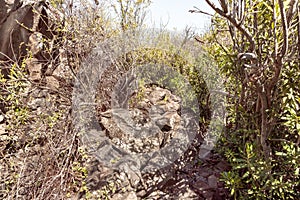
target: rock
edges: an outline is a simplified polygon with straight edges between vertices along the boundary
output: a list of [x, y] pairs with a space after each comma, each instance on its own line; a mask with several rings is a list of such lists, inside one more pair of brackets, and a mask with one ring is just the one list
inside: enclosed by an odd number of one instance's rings
[[198, 199], [198, 195], [193, 191], [189, 188], [187, 188], [185, 192], [184, 190], [184, 193], [180, 193], [179, 198], [180, 199], [186, 200], [191, 199]]
[[214, 192], [210, 191], [203, 191], [202, 196], [203, 194], [203, 197], [207, 200], [213, 200], [214, 196]]
[[39, 81], [41, 79], [42, 75], [42, 64], [37, 60], [39, 59], [34, 58], [30, 58], [26, 60], [27, 67], [29, 72], [29, 79], [33, 81]]
[[1, 124], [4, 120], [5, 119], [4, 115], [0, 115], [0, 122]]
[[210, 189], [210, 186], [206, 183], [202, 181], [197, 181], [197, 182], [193, 184], [193, 187], [196, 189], [200, 191], [204, 191]]
[[[5, 124], [0, 124], [0, 135], [4, 135], [6, 133], [5, 128]], [[2, 138], [1, 137], [1, 139], [2, 139]]]
[[147, 195], [147, 199], [169, 199], [168, 196], [170, 196], [166, 193], [159, 190], [157, 190], [153, 192], [148, 196]]
[[54, 91], [58, 90], [60, 85], [59, 82], [55, 77], [51, 76], [46, 76], [46, 87], [50, 88], [52, 90], [56, 90]]
[[146, 195], [147, 192], [144, 190], [140, 190], [142, 191], [139, 191], [135, 194], [139, 197], [142, 197]]
[[211, 171], [205, 170], [201, 171], [203, 170], [200, 171], [200, 176], [206, 178], [207, 178], [212, 174]]
[[[172, 100], [172, 99], [179, 100], [176, 96], [172, 95], [169, 90], [157, 87], [149, 87], [143, 93], [143, 99], [137, 96], [132, 97], [131, 102], [136, 102], [129, 109], [117, 108], [113, 108], [102, 113], [100, 113], [102, 125], [108, 130], [108, 135], [114, 144], [116, 144], [126, 150], [130, 150], [131, 153], [146, 153], [156, 151], [168, 144], [174, 135], [180, 124], [181, 118], [178, 113], [180, 107], [179, 103]], [[142, 104], [148, 107], [141, 107]]]
[[208, 145], [202, 144], [199, 151], [198, 156], [199, 154], [199, 158], [204, 160], [209, 158], [211, 154], [211, 150], [213, 149], [213, 145]]
[[136, 188], [140, 182], [142, 178], [141, 173], [140, 173], [138, 164], [136, 164], [136, 166], [133, 166], [133, 164], [129, 165], [128, 163], [125, 163], [121, 164], [121, 166], [119, 166], [122, 171], [125, 172], [125, 173], [132, 188]]
[[131, 192], [127, 192], [122, 194], [119, 193], [114, 195], [112, 198], [112, 199], [117, 200], [136, 200], [138, 199], [136, 193], [132, 191]]
[[218, 188], [218, 178], [214, 175], [212, 175], [208, 177], [208, 183], [210, 187], [214, 188]]
[[154, 90], [151, 91], [149, 96], [148, 98], [152, 104], [155, 104], [153, 105], [160, 103], [164, 103], [161, 101], [165, 101], [164, 100], [169, 98], [171, 94], [171, 92], [165, 89], [159, 87], [155, 87]]
[[43, 43], [43, 36], [42, 34], [38, 32], [33, 32], [35, 33], [32, 33], [29, 37], [28, 45], [30, 46], [30, 52], [32, 56], [37, 55], [42, 49], [44, 44]]
[[230, 167], [229, 163], [223, 160], [219, 162], [216, 166], [216, 168], [220, 170], [221, 171], [229, 171], [231, 167]]
[[30, 102], [28, 102], [28, 105], [31, 109], [36, 110], [37, 108], [46, 106], [46, 100], [43, 98], [36, 98], [34, 99]]
[[[49, 69], [46, 73], [47, 74], [64, 79], [70, 79], [71, 77], [72, 71], [71, 73], [70, 66], [67, 65], [67, 60], [66, 62], [64, 58], [61, 58], [62, 57], [65, 55], [60, 51], [60, 59], [61, 61], [59, 65], [54, 69], [52, 68], [54, 67], [50, 68]], [[66, 64], [61, 64], [61, 63], [65, 63]], [[53, 71], [53, 72], [50, 71], [54, 70]]]
[[56, 27], [63, 23], [63, 14], [53, 7], [50, 2], [40, 0], [36, 1], [30, 0], [2, 0], [0, 3], [0, 61], [4, 61], [8, 63], [6, 68], [2, 68], [2, 72], [5, 77], [9, 76], [10, 61], [17, 62], [21, 65], [24, 57], [28, 60], [27, 66], [29, 66], [30, 76], [29, 78], [33, 81], [38, 81], [41, 77], [40, 77], [42, 65], [46, 68], [49, 64], [49, 60], [54, 57], [54, 53], [58, 48], [59, 44], [57, 34]]
[[[116, 100], [117, 103], [113, 103], [98, 112], [101, 122], [107, 135], [116, 146], [131, 154], [133, 158], [138, 157], [138, 155], [147, 152], [155, 153], [159, 150], [165, 148], [162, 144], [162, 140], [166, 141], [170, 140], [169, 144], [176, 139], [182, 128], [186, 124], [191, 126], [197, 128], [198, 122], [194, 123], [194, 119], [188, 111], [182, 112], [180, 105], [180, 98], [172, 94], [169, 90], [151, 85], [153, 86], [146, 86], [140, 91], [136, 91], [132, 94], [126, 93], [125, 97]], [[157, 168], [158, 164], [165, 162], [164, 158], [159, 157], [135, 159], [133, 161], [139, 160], [140, 163], [131, 162], [129, 166], [123, 165], [115, 167], [121, 172], [116, 180], [118, 187], [123, 189], [118, 190], [121, 194], [113, 195], [111, 199], [128, 199], [128, 197], [135, 199], [219, 199], [218, 184], [217, 173], [215, 167], [216, 163], [211, 163], [209, 158], [213, 156], [211, 152], [211, 145], [207, 144], [203, 145], [199, 157], [204, 159], [198, 159], [199, 147], [202, 143], [198, 144], [196, 151], [191, 151], [194, 155], [188, 154], [182, 161], [181, 166], [173, 166], [167, 169]], [[202, 160], [200, 165], [198, 161], [189, 165], [188, 159]], [[128, 192], [124, 193], [124, 191], [137, 191], [133, 196]], [[138, 166], [133, 171], [131, 166]], [[156, 170], [159, 172], [151, 174], [148, 172], [153, 172]], [[176, 176], [170, 174], [169, 171], [173, 173], [175, 171]], [[148, 128], [153, 131], [147, 132]], [[142, 173], [137, 173], [138, 169]]]

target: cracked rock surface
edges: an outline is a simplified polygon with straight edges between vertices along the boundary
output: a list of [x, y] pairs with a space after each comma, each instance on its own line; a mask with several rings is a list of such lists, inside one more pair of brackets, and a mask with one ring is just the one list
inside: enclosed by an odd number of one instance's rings
[[117, 145], [123, 149], [128, 150], [133, 153], [146, 153], [157, 150], [165, 146], [174, 136], [180, 125], [180, 117], [178, 113], [180, 113], [180, 99], [171, 94], [169, 90], [158, 87], [148, 87], [142, 94], [138, 94], [144, 96], [142, 100], [136, 103], [137, 98], [137, 94], [131, 98], [132, 102], [128, 110], [126, 109], [112, 109], [101, 113], [101, 124], [105, 127], [107, 136], [111, 139], [113, 143]]
[[[204, 140], [203, 136], [206, 130], [206, 127], [200, 125], [199, 132], [185, 152], [171, 164], [156, 170], [144, 172], [139, 171], [140, 167], [140, 163], [136, 160], [135, 169], [128, 165], [122, 165], [120, 169], [108, 168], [112, 171], [105, 170], [104, 163], [100, 160], [95, 158], [94, 163], [91, 163], [88, 177], [93, 177], [87, 179], [88, 186], [93, 190], [94, 197], [103, 197], [103, 191], [107, 191], [107, 195], [108, 199], [216, 199], [226, 199], [228, 196], [228, 191], [224, 188], [224, 184], [219, 181], [220, 173], [230, 169], [229, 165], [216, 153], [212, 151], [207, 153], [207, 157], [199, 157], [200, 147]], [[131, 96], [127, 97], [127, 103], [123, 104], [128, 106], [113, 107], [111, 101], [113, 86], [123, 74], [116, 75], [113, 68], [105, 72], [109, 80], [101, 80], [97, 98], [99, 99], [97, 110], [98, 112], [98, 119], [104, 131], [106, 136], [111, 144], [133, 155], [145, 154], [158, 151], [167, 147], [183, 125], [181, 121], [185, 121], [187, 117], [182, 113], [181, 102], [181, 98], [175, 95], [169, 90], [156, 85], [147, 85], [134, 91]], [[98, 166], [97, 170], [91, 170], [95, 165]], [[155, 162], [159, 163], [160, 159]]]

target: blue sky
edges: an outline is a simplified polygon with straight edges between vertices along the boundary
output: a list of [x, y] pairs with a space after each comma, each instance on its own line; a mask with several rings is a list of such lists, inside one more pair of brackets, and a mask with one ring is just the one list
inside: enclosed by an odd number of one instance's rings
[[[197, 32], [203, 32], [210, 22], [210, 18], [206, 15], [201, 14], [197, 13], [190, 13], [187, 11], [192, 10], [194, 6], [206, 12], [213, 13], [212, 9], [208, 6], [205, 0], [152, 0], [152, 3], [150, 7], [150, 12], [147, 20], [149, 24], [150, 18], [152, 23], [155, 23], [155, 26], [158, 27], [162, 24], [165, 25], [167, 24], [166, 28], [173, 30], [175, 29], [180, 31], [184, 29], [187, 25], [191, 26], [197, 30]], [[217, 2], [217, 0], [213, 0], [213, 2]]]

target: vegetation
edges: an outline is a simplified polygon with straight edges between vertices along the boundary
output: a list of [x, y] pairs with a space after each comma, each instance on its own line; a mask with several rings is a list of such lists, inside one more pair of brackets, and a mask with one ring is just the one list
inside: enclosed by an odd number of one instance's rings
[[[213, 105], [212, 88], [218, 88], [217, 92], [227, 97], [227, 112], [225, 129], [212, 130], [220, 136], [216, 150], [230, 163], [230, 170], [222, 172], [221, 179], [230, 192], [230, 199], [298, 199], [300, 189], [300, 60], [300, 0], [229, 0], [219, 0], [219, 6], [213, 4], [210, 0], [205, 1], [217, 12], [212, 18], [212, 27], [200, 37], [201, 44], [193, 39], [195, 34], [191, 29], [186, 29], [182, 35], [164, 30], [154, 30], [145, 26], [144, 21], [150, 0], [115, 0], [99, 2], [80, 1], [78, 6], [67, 1], [53, 0], [49, 3], [65, 16], [53, 28], [53, 38], [44, 37], [42, 41], [43, 50], [49, 56], [44, 61], [40, 79], [31, 81], [30, 61], [34, 59], [35, 54], [28, 48], [28, 55], [17, 60], [9, 60], [7, 74], [0, 74], [0, 151], [0, 199], [26, 198], [31, 199], [72, 199], [76, 198], [95, 199], [109, 199], [120, 190], [120, 183], [107, 178], [94, 192], [88, 182], [91, 172], [100, 165], [85, 149], [71, 119], [73, 83], [77, 72], [82, 69], [82, 64], [98, 44], [110, 40], [117, 44], [116, 37], [129, 32], [135, 36], [144, 31], [153, 33], [150, 38], [144, 38], [146, 45], [140, 45], [137, 49], [126, 51], [114, 59], [105, 76], [109, 79], [101, 92], [108, 91], [117, 78], [135, 66], [162, 65], [170, 66], [188, 80], [197, 96], [201, 113], [200, 123], [207, 127], [211, 122]], [[167, 77], [181, 95], [190, 95], [190, 91], [182, 94], [183, 81], [169, 74], [158, 80], [163, 82]], [[146, 83], [142, 79], [139, 83], [140, 89], [133, 103], [144, 98], [143, 91]], [[50, 73], [62, 67], [67, 66], [68, 73], [63, 78]], [[110, 106], [110, 100], [102, 98], [103, 105]], [[224, 83], [226, 91], [221, 90]], [[206, 13], [199, 10], [193, 12]], [[55, 56], [58, 51], [60, 56]]]
[[300, 82], [299, 43], [300, 23], [299, 14], [299, 1], [262, 1], [258, 0], [252, 1], [220, 1], [220, 7], [213, 4], [210, 0], [205, 0], [216, 12], [213, 21], [212, 29], [203, 36], [202, 40], [207, 41], [205, 48], [213, 57], [226, 78], [227, 91], [232, 94], [228, 99], [228, 114], [226, 130], [220, 142], [220, 150], [232, 165], [232, 170], [223, 173], [223, 178], [234, 199], [295, 199], [299, 198], [300, 180], [299, 175], [300, 153], [300, 133], [299, 129], [300, 125], [299, 117], [300, 95], [299, 86]]

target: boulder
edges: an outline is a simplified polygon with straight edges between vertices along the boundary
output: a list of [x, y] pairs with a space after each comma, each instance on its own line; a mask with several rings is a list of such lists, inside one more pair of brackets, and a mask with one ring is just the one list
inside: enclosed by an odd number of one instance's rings
[[[60, 12], [55, 9], [46, 1], [15, 0], [13, 3], [12, 0], [0, 0], [0, 65], [5, 76], [9, 67], [9, 62], [21, 62], [23, 57], [29, 55], [39, 60], [39, 62], [48, 62], [49, 58], [53, 58], [55, 51], [53, 43], [57, 40], [57, 33], [54, 28], [62, 22], [63, 16]], [[31, 53], [27, 54], [29, 50]]]

